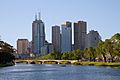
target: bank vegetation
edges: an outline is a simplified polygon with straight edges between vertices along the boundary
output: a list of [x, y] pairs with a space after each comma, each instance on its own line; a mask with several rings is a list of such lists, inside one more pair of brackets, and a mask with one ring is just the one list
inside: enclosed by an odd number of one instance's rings
[[99, 42], [97, 47], [95, 48], [92, 47], [88, 48], [87, 48], [83, 50], [77, 49], [79, 50], [74, 50], [70, 52], [61, 53], [55, 50], [53, 52], [43, 56], [36, 58], [37, 59], [42, 59], [46, 60], [50, 59], [51, 61], [51, 59], [56, 60], [76, 60], [81, 61], [85, 62], [83, 61], [92, 62], [110, 62], [108, 63], [113, 62], [120, 62], [120, 33], [118, 33], [114, 35], [109, 39], [104, 40], [106, 41], [101, 41]]

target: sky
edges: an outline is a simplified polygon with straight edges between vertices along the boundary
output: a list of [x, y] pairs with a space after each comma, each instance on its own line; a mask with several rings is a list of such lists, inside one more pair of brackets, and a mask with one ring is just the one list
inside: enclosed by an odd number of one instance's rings
[[27, 38], [30, 42], [32, 39], [32, 23], [35, 19], [35, 14], [39, 12], [41, 12], [41, 18], [45, 25], [46, 39], [47, 40], [50, 42], [51, 42], [51, 37], [52, 32], [51, 30], [52, 26], [57, 25], [61, 26], [65, 21], [77, 22], [78, 21], [86, 21], [87, 23], [87, 29], [88, 33], [90, 30], [97, 30], [101, 36], [103, 41], [104, 40], [109, 38], [113, 35], [117, 33], [120, 33], [120, 0], [0, 0], [0, 32], [1, 38], [2, 40], [7, 42], [15, 47], [16, 47], [16, 43], [17, 39]]

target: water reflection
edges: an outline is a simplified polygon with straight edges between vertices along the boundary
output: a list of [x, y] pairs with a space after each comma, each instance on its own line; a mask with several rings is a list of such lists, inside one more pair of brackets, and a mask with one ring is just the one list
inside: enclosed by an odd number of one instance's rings
[[41, 64], [43, 65], [35, 64], [17, 64], [17, 65], [9, 67], [1, 68], [0, 69], [0, 80], [120, 80], [120, 69], [118, 69], [103, 67], [87, 66], [81, 66], [65, 65], [53, 65]]

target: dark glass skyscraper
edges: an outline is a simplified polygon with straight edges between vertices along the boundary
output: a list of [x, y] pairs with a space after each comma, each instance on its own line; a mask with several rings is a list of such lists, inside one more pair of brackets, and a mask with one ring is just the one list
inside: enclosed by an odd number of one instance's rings
[[60, 39], [61, 41], [60, 36], [60, 26], [54, 25], [56, 26], [52, 26], [52, 42], [55, 50], [60, 52], [61, 50], [61, 44], [60, 46], [61, 42]]
[[77, 49], [84, 50], [85, 46], [85, 40], [87, 32], [87, 23], [83, 21], [78, 21], [78, 23], [74, 23], [74, 49], [76, 50]]
[[32, 26], [32, 52], [36, 55], [41, 55], [42, 54], [41, 51], [41, 47], [43, 47], [45, 42], [45, 29], [43, 21], [40, 19], [40, 13], [39, 15], [39, 19], [37, 19], [37, 15], [35, 15], [35, 21], [33, 21]]

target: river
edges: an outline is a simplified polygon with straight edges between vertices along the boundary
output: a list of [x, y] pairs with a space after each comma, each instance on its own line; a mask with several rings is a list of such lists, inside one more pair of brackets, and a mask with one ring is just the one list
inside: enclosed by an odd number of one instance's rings
[[103, 67], [89, 66], [83, 66], [67, 65], [60, 65], [56, 64], [56, 65], [45, 64], [39, 65], [41, 64], [17, 64], [14, 66], [0, 68], [0, 80], [120, 80], [120, 69], [107, 67]]

